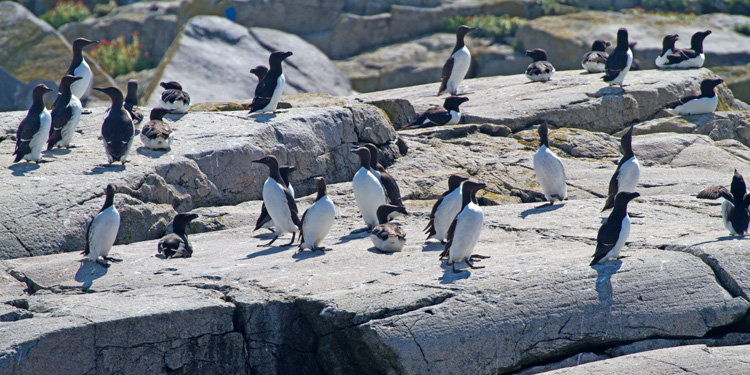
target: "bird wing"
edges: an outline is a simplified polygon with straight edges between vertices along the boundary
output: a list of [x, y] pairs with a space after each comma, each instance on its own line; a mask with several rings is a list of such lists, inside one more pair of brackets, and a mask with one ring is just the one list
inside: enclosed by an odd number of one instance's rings
[[92, 218], [88, 225], [86, 230], [85, 241], [85, 249], [80, 253], [87, 256], [90, 252], [90, 239], [91, 229], [94, 223], [96, 217]]
[[144, 117], [142, 112], [141, 109], [137, 106], [131, 103], [125, 103], [124, 106], [125, 108], [131, 116], [132, 120], [133, 120], [134, 124], [140, 124], [142, 121]]
[[301, 229], [302, 223], [298, 217], [298, 211], [295, 200], [291, 193], [286, 187], [282, 187], [285, 193], [287, 202], [289, 207], [293, 223], [299, 228]]
[[734, 204], [734, 200], [730, 192], [726, 187], [722, 186], [715, 185], [707, 187], [697, 194], [696, 198], [705, 199], [717, 199], [721, 197], [729, 201]]
[[66, 104], [65, 106], [55, 106], [51, 113], [51, 124], [48, 141], [47, 142], [48, 145], [47, 150], [51, 150], [57, 142], [59, 142], [62, 138], [62, 129], [70, 120], [73, 114], [71, 106]]
[[[431, 107], [424, 112], [416, 119], [410, 124], [405, 127], [410, 129], [426, 127], [433, 125], [438, 125], [439, 123], [434, 121], [440, 121], [438, 120], [446, 118], [448, 119], [441, 123], [446, 123], [450, 118], [450, 114], [445, 110], [438, 107]], [[440, 115], [441, 111], [445, 115]]]
[[584, 55], [582, 63], [591, 62], [604, 63], [606, 64], [607, 59], [608, 55], [599, 51], [589, 51]]
[[682, 49], [675, 53], [666, 56], [669, 61], [665, 65], [670, 65], [677, 64], [683, 61], [699, 56], [700, 54], [693, 50], [694, 49]]
[[608, 194], [606, 202], [604, 208], [601, 210], [604, 211], [613, 207], [614, 203], [614, 199], [618, 191], [618, 178], [620, 170], [620, 165], [618, 165], [617, 169], [610, 180]]
[[454, 64], [454, 59], [451, 54], [451, 57], [447, 59], [447, 60], [443, 67], [442, 74], [442, 79], [438, 94], [439, 95], [445, 90], [447, 89], [447, 84], [451, 74]]
[[679, 100], [671, 102], [665, 105], [665, 108], [668, 108], [673, 109], [688, 102], [688, 101], [699, 98], [699, 96], [691, 95], [693, 96], [687, 96], [679, 99]]
[[452, 245], [454, 234], [457, 225], [457, 221], [458, 215], [454, 219], [447, 233], [445, 238], [447, 242], [444, 249], [440, 254], [440, 258], [447, 257], [449, 254], [450, 248]]
[[553, 66], [549, 62], [543, 61], [539, 61], [531, 63], [527, 68], [526, 74], [531, 75], [537, 75], [548, 74], [554, 70]]
[[[299, 227], [300, 231], [299, 235], [300, 241], [300, 247], [304, 242], [304, 238], [303, 225], [300, 225]], [[301, 221], [303, 224], [305, 221], [305, 219], [307, 214], [312, 206], [306, 210], [305, 211], [303, 214]], [[256, 228], [257, 230], [257, 226], [256, 224]], [[265, 208], [264, 206], [263, 209]]]
[[[261, 208], [261, 212], [259, 217], [258, 217], [254, 231], [259, 229], [266, 223], [271, 220], [266, 207], [264, 203], [263, 203]], [[303, 221], [304, 219], [304, 214], [303, 216]]]
[[620, 233], [618, 226], [610, 224], [609, 218], [600, 228], [597, 237], [597, 246], [594, 254], [594, 258], [590, 264], [593, 265], [597, 263], [606, 256], [609, 251], [612, 250], [617, 242]]
[[30, 145], [31, 140], [35, 134], [39, 131], [41, 124], [39, 116], [30, 116], [28, 115], [23, 119], [19, 125], [16, 135], [17, 140], [15, 149], [13, 155], [18, 155], [14, 162], [17, 162], [25, 155], [31, 152]]
[[390, 174], [385, 171], [380, 171], [381, 177], [381, 183], [389, 200], [391, 204], [398, 206], [403, 206], [399, 188], [394, 178]]
[[126, 126], [124, 129], [118, 126], [119, 122], [112, 117], [118, 114], [111, 111], [109, 115], [105, 120], [102, 126], [102, 135], [104, 139], [106, 151], [113, 157], [113, 160], [118, 161], [124, 155], [131, 140], [134, 134], [134, 127], [133, 129], [132, 121], [126, 111], [122, 111], [121, 116], [121, 121], [130, 120], [130, 127]]
[[436, 231], [434, 227], [434, 221], [436, 213], [438, 209], [444, 198], [448, 194], [443, 194], [435, 203], [432, 208], [429, 218], [429, 222], [423, 231], [428, 234], [428, 238], [436, 234]]

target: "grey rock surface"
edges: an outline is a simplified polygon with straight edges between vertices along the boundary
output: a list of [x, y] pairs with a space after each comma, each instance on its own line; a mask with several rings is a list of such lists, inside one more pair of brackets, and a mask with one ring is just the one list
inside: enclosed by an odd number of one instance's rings
[[[719, 112], [701, 115], [679, 116], [665, 117], [652, 120], [641, 123], [634, 126], [634, 134], [647, 134], [667, 132], [676, 133], [687, 133], [708, 135], [712, 139], [716, 141], [726, 139], [732, 139], [737, 140], [746, 145], [750, 145], [750, 113], [747, 111], [736, 111], [734, 112]], [[625, 131], [621, 131], [615, 134], [621, 136]]]
[[748, 64], [744, 65], [717, 67], [712, 67], [712, 70], [724, 80], [726, 85], [733, 93], [736, 98], [746, 103], [750, 102], [750, 61]]

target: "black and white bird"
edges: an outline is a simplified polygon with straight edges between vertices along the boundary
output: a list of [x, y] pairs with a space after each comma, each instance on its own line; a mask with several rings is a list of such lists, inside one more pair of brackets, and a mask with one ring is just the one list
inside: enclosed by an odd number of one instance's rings
[[718, 97], [715, 91], [715, 87], [723, 83], [723, 79], [706, 79], [701, 82], [701, 90], [700, 95], [695, 96], [695, 95], [683, 97], [677, 101], [668, 104], [665, 106], [677, 115], [691, 115], [711, 113], [715, 111], [718, 105]]
[[105, 118], [101, 129], [105, 151], [107, 155], [109, 164], [120, 161], [124, 165], [127, 160], [135, 135], [135, 131], [133, 123], [129, 113], [123, 107], [124, 100], [122, 92], [119, 88], [113, 86], [104, 88], [94, 88], [109, 96], [112, 102], [110, 110]]
[[679, 53], [680, 50], [675, 47], [675, 43], [679, 38], [679, 34], [669, 34], [671, 35], [666, 35], [663, 39], [661, 52], [658, 54], [655, 60], [655, 64], [658, 68], [663, 69], [668, 62], [667, 56], [674, 53]]
[[91, 69], [83, 57], [82, 51], [86, 46], [98, 44], [100, 42], [90, 40], [83, 38], [79, 38], [73, 41], [73, 58], [65, 74], [82, 78], [71, 85], [71, 93], [78, 98], [82, 99], [89, 89], [92, 83], [93, 78], [93, 74]]
[[268, 72], [269, 68], [263, 65], [259, 65], [249, 71], [253, 74], [257, 77], [259, 83], [260, 83]]
[[735, 170], [729, 191], [723, 186], [710, 186], [701, 191], [696, 198], [707, 199], [716, 199], [720, 197], [725, 199], [722, 203], [722, 218], [725, 228], [729, 231], [732, 236], [744, 236], [748, 229], [750, 222], [750, 212], [747, 210], [750, 205], [750, 195], [747, 194], [745, 181], [742, 175]]
[[126, 96], [124, 102], [124, 107], [128, 112], [130, 114], [133, 121], [136, 126], [140, 124], [144, 118], [143, 113], [138, 106], [138, 97], [137, 93], [138, 89], [138, 80], [129, 80], [127, 86], [127, 91]]
[[333, 202], [326, 193], [326, 180], [322, 177], [317, 177], [315, 180], [317, 192], [316, 200], [304, 213], [302, 219], [302, 224], [300, 232], [300, 241], [299, 250], [310, 249], [314, 251], [319, 250], [323, 251], [326, 248], [319, 246], [328, 233], [334, 222], [335, 216], [335, 207]]
[[603, 40], [597, 40], [592, 43], [591, 51], [585, 53], [581, 62], [583, 69], [590, 73], [600, 73], [605, 71], [605, 67], [608, 56], [605, 49], [612, 44]]
[[624, 79], [631, 67], [633, 60], [633, 54], [629, 46], [628, 37], [628, 31], [624, 28], [620, 28], [617, 33], [617, 46], [611, 55], [609, 55], [605, 65], [605, 75], [603, 78], [604, 81], [609, 83], [610, 86], [615, 85], [623, 86]]
[[170, 126], [163, 120], [163, 116], [173, 111], [173, 110], [160, 107], [154, 107], [150, 113], [150, 120], [140, 129], [140, 138], [145, 147], [156, 150], [165, 150], [170, 148], [174, 138], [174, 133]]
[[429, 127], [434, 126], [451, 125], [455, 125], [459, 123], [461, 119], [461, 114], [459, 107], [461, 104], [469, 100], [467, 97], [450, 96], [445, 99], [442, 109], [438, 107], [432, 107], [421, 114], [411, 123], [404, 127], [409, 129]]
[[114, 204], [114, 198], [116, 186], [112, 184], [108, 184], [106, 188], [106, 197], [104, 205], [97, 215], [92, 219], [87, 228], [85, 249], [81, 254], [86, 255], [90, 261], [99, 263], [108, 268], [110, 263], [102, 262], [100, 258], [106, 261], [117, 262], [121, 260], [109, 257], [109, 253], [115, 241], [120, 225], [120, 215]]
[[691, 48], [687, 49], [682, 49], [666, 56], [668, 60], [664, 67], [667, 68], [676, 68], [680, 69], [699, 68], [703, 66], [705, 59], [703, 48], [703, 43], [705, 38], [713, 32], [710, 30], [705, 30], [707, 31], [697, 32], [691, 36]]
[[72, 94], [70, 88], [71, 84], [82, 78], [67, 75], [62, 78], [56, 103], [51, 113], [52, 122], [49, 132], [49, 137], [47, 143], [47, 151], [51, 150], [55, 147], [61, 147], [70, 148], [73, 136], [80, 120], [83, 108], [80, 100]]
[[277, 159], [272, 154], [252, 162], [263, 164], [269, 167], [269, 175], [264, 184], [262, 193], [263, 197], [263, 201], [270, 216], [274, 223], [274, 230], [275, 236], [268, 244], [258, 246], [270, 246], [279, 237], [287, 233], [293, 233], [292, 240], [284, 246], [292, 246], [297, 233], [300, 229], [302, 224], [298, 217], [298, 212], [295, 200], [291, 193], [284, 184], [280, 174], [279, 164]]
[[621, 147], [623, 152], [623, 156], [619, 162], [617, 168], [610, 181], [609, 186], [608, 195], [603, 211], [613, 207], [616, 195], [621, 192], [634, 192], [640, 177], [640, 165], [632, 150], [632, 141], [633, 125], [621, 138]]
[[406, 231], [399, 225], [389, 221], [396, 216], [404, 215], [408, 214], [404, 206], [386, 205], [381, 205], [377, 210], [378, 224], [371, 230], [370, 238], [374, 246], [383, 252], [400, 252], [406, 241]]
[[532, 81], [536, 81], [543, 82], [548, 81], [555, 71], [555, 69], [551, 63], [547, 59], [546, 51], [540, 48], [532, 50], [527, 50], [525, 55], [532, 58], [533, 62], [528, 66], [525, 72], [526, 77]]
[[378, 207], [385, 204], [385, 192], [378, 178], [371, 172], [370, 159], [370, 152], [367, 147], [360, 147], [351, 151], [358, 155], [361, 166], [353, 178], [352, 185], [356, 203], [368, 229], [372, 228], [378, 224], [377, 213]]
[[190, 107], [190, 95], [185, 91], [183, 91], [182, 85], [175, 81], [169, 81], [167, 82], [161, 82], [160, 86], [166, 90], [162, 92], [159, 103], [159, 106], [167, 109], [173, 109], [175, 113], [187, 113]]
[[604, 260], [613, 259], [617, 259], [621, 250], [625, 244], [630, 232], [630, 219], [627, 212], [627, 205], [633, 199], [641, 195], [636, 192], [619, 192], [615, 198], [614, 203], [614, 208], [606, 220], [599, 229], [597, 237], [597, 245], [593, 259], [590, 264], [592, 266]]
[[469, 178], [453, 174], [448, 178], [448, 190], [441, 195], [433, 206], [429, 218], [429, 222], [423, 231], [428, 234], [427, 239], [431, 238], [435, 238], [444, 244], [446, 234], [455, 217], [460, 211], [462, 207], [462, 194], [461, 183]]
[[285, 84], [285, 78], [282, 69], [282, 62], [288, 57], [294, 54], [290, 51], [283, 52], [281, 51], [274, 51], [269, 58], [269, 64], [270, 68], [257, 85], [254, 94], [254, 98], [251, 104], [249, 113], [259, 112], [260, 113], [276, 111], [279, 102], [282, 95]]
[[[262, 228], [265, 228], [273, 231], [273, 227], [274, 225], [273, 221], [269, 215], [264, 203], [261, 208], [261, 212], [256, 222], [256, 226], [254, 230], [255, 231]], [[290, 182], [289, 174], [297, 168], [294, 166], [289, 165], [279, 166], [280, 175], [281, 179], [286, 187], [290, 192], [292, 197], [296, 198], [294, 190]]]
[[442, 80], [437, 96], [447, 93], [454, 96], [458, 95], [458, 87], [467, 74], [471, 64], [471, 55], [464, 42], [464, 38], [466, 34], [475, 29], [464, 25], [457, 27], [456, 34], [457, 39], [452, 53], [445, 63], [442, 70]]
[[556, 201], [561, 202], [567, 199], [567, 192], [566, 177], [563, 162], [549, 149], [548, 132], [548, 128], [546, 124], [542, 124], [538, 130], [541, 144], [533, 159], [533, 167], [540, 184], [545, 197], [551, 206]]
[[193, 250], [187, 235], [187, 228], [190, 222], [198, 217], [198, 215], [193, 213], [193, 214], [182, 213], [175, 216], [172, 223], [173, 233], [166, 234], [158, 243], [157, 249], [159, 254], [163, 254], [168, 259], [178, 257], [188, 258], [192, 256]]
[[384, 190], [388, 202], [393, 205], [399, 206], [403, 206], [400, 190], [394, 178], [388, 173], [383, 165], [379, 163], [379, 154], [378, 149], [374, 144], [368, 143], [363, 145], [370, 151], [370, 170], [379, 180]]
[[43, 98], [45, 94], [53, 90], [43, 84], [39, 84], [32, 90], [32, 104], [25, 117], [19, 125], [16, 134], [16, 145], [13, 154], [15, 156], [14, 163], [18, 162], [23, 159], [39, 163], [42, 159], [42, 153], [44, 146], [48, 139], [52, 121], [50, 112], [46, 109]]
[[477, 202], [476, 195], [479, 190], [485, 188], [487, 185], [483, 183], [468, 180], [463, 183], [461, 188], [462, 192], [461, 210], [454, 219], [446, 235], [447, 243], [439, 258], [448, 257], [447, 265], [453, 265], [453, 272], [460, 272], [455, 270], [455, 263], [465, 261], [470, 268], [484, 268], [474, 266], [471, 259], [483, 259], [488, 257], [474, 254], [473, 253], [474, 249], [479, 238], [483, 224], [484, 218], [484, 214]]

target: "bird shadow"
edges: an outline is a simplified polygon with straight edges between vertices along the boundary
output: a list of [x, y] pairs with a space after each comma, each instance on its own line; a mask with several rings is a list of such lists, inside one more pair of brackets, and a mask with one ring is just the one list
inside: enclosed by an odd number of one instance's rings
[[595, 289], [597, 292], [599, 302], [606, 303], [611, 303], [613, 299], [613, 292], [611, 282], [611, 276], [620, 269], [622, 265], [622, 261], [618, 260], [611, 261], [607, 261], [590, 266], [592, 268], [597, 271], [597, 276], [595, 284]]
[[706, 244], [719, 242], [733, 240], [741, 240], [745, 238], [742, 236], [724, 236], [720, 237], [716, 238], [718, 239], [706, 241], [690, 245], [693, 246], [697, 246], [704, 245]]
[[268, 232], [259, 233], [255, 235], [253, 235], [254, 238], [261, 239], [269, 239], [271, 238], [276, 234], [272, 231]]
[[369, 248], [368, 247], [367, 251], [376, 254], [385, 255], [389, 255], [389, 256], [394, 254], [394, 252], [388, 252], [382, 251], [376, 247], [374, 246], [373, 246]]
[[247, 260], [252, 259], [263, 256], [272, 255], [289, 249], [295, 245], [281, 245], [279, 246], [272, 246], [266, 249], [249, 254], [245, 258], [240, 260]]
[[72, 150], [67, 148], [52, 148], [54, 149], [44, 151], [45, 156], [50, 157], [54, 157], [71, 154]]
[[41, 167], [37, 164], [33, 164], [28, 162], [14, 164], [8, 167], [13, 171], [12, 174], [14, 176], [25, 176], [26, 173], [39, 169]]
[[564, 207], [564, 203], [557, 205], [551, 205], [547, 203], [522, 211], [519, 216], [524, 219], [530, 215], [534, 214], [538, 214], [547, 212], [551, 212]]
[[173, 113], [168, 113], [163, 116], [173, 121], [178, 121], [188, 114], [186, 113], [177, 113], [171, 112]]
[[125, 170], [126, 169], [125, 165], [117, 165], [113, 164], [111, 165], [102, 165], [92, 168], [90, 172], [84, 172], [84, 174], [89, 175], [104, 174], [102, 173], [109, 172], [120, 172]]
[[464, 269], [457, 273], [453, 271], [453, 265], [447, 265], [447, 261], [443, 262], [442, 261], [441, 267], [444, 272], [442, 276], [437, 279], [440, 280], [440, 284], [450, 284], [454, 283], [459, 280], [467, 279], [471, 276], [471, 272], [468, 268]]
[[296, 260], [297, 262], [305, 260], [314, 258], [325, 255], [325, 252], [320, 250], [310, 251], [301, 250], [296, 252], [292, 256], [292, 258]]
[[109, 268], [103, 266], [98, 263], [91, 261], [87, 259], [81, 259], [79, 267], [74, 277], [75, 282], [80, 282], [83, 284], [81, 286], [82, 290], [87, 290], [93, 285], [93, 281], [106, 275], [109, 269]]
[[626, 92], [624, 88], [620, 87], [607, 86], [598, 90], [594, 95], [597, 97], [599, 97], [607, 95], [624, 95]]
[[353, 240], [369, 237], [370, 233], [369, 230], [365, 230], [359, 229], [351, 232], [347, 235], [340, 237], [338, 242], [334, 243], [337, 244], [335, 245], [342, 244], [349, 242]]
[[424, 243], [422, 250], [423, 252], [430, 251], [437, 251], [442, 250], [445, 248], [445, 244], [438, 242], [431, 242], [427, 243]]
[[146, 147], [141, 146], [136, 149], [137, 153], [153, 159], [157, 159], [166, 154], [172, 149], [170, 148], [162, 151], [160, 150], [153, 150]]
[[269, 122], [277, 116], [275, 113], [270, 114], [266, 113], [257, 113], [255, 114], [251, 114], [247, 116], [248, 119], [252, 119], [256, 122], [265, 123]]

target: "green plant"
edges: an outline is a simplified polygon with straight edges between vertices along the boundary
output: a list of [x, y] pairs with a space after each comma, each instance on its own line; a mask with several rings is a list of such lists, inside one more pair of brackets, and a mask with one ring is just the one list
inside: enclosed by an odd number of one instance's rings
[[528, 21], [518, 17], [483, 15], [478, 16], [468, 16], [466, 17], [456, 16], [444, 18], [442, 30], [449, 32], [454, 32], [459, 26], [464, 25], [478, 28], [472, 32], [471, 36], [490, 38], [500, 43], [504, 37], [514, 36], [519, 27]]
[[56, 29], [63, 25], [68, 23], [81, 21], [87, 18], [91, 15], [90, 11], [82, 1], [61, 1], [63, 0], [57, 2], [54, 8], [46, 13], [40, 16], [40, 18], [48, 23]]
[[734, 27], [734, 31], [743, 34], [747, 36], [750, 36], [750, 24], [746, 24], [742, 25], [737, 25]]
[[106, 72], [114, 77], [133, 71], [146, 69], [152, 67], [153, 63], [147, 53], [141, 53], [141, 47], [137, 30], [131, 33], [131, 42], [127, 43], [123, 34], [111, 41], [105, 39], [101, 40], [99, 44], [92, 48], [89, 54], [93, 59], [97, 61]]
[[688, 0], [642, 0], [642, 7], [647, 10], [659, 10], [667, 12], [673, 11], [674, 12], [683, 12], [687, 10], [688, 4]]

